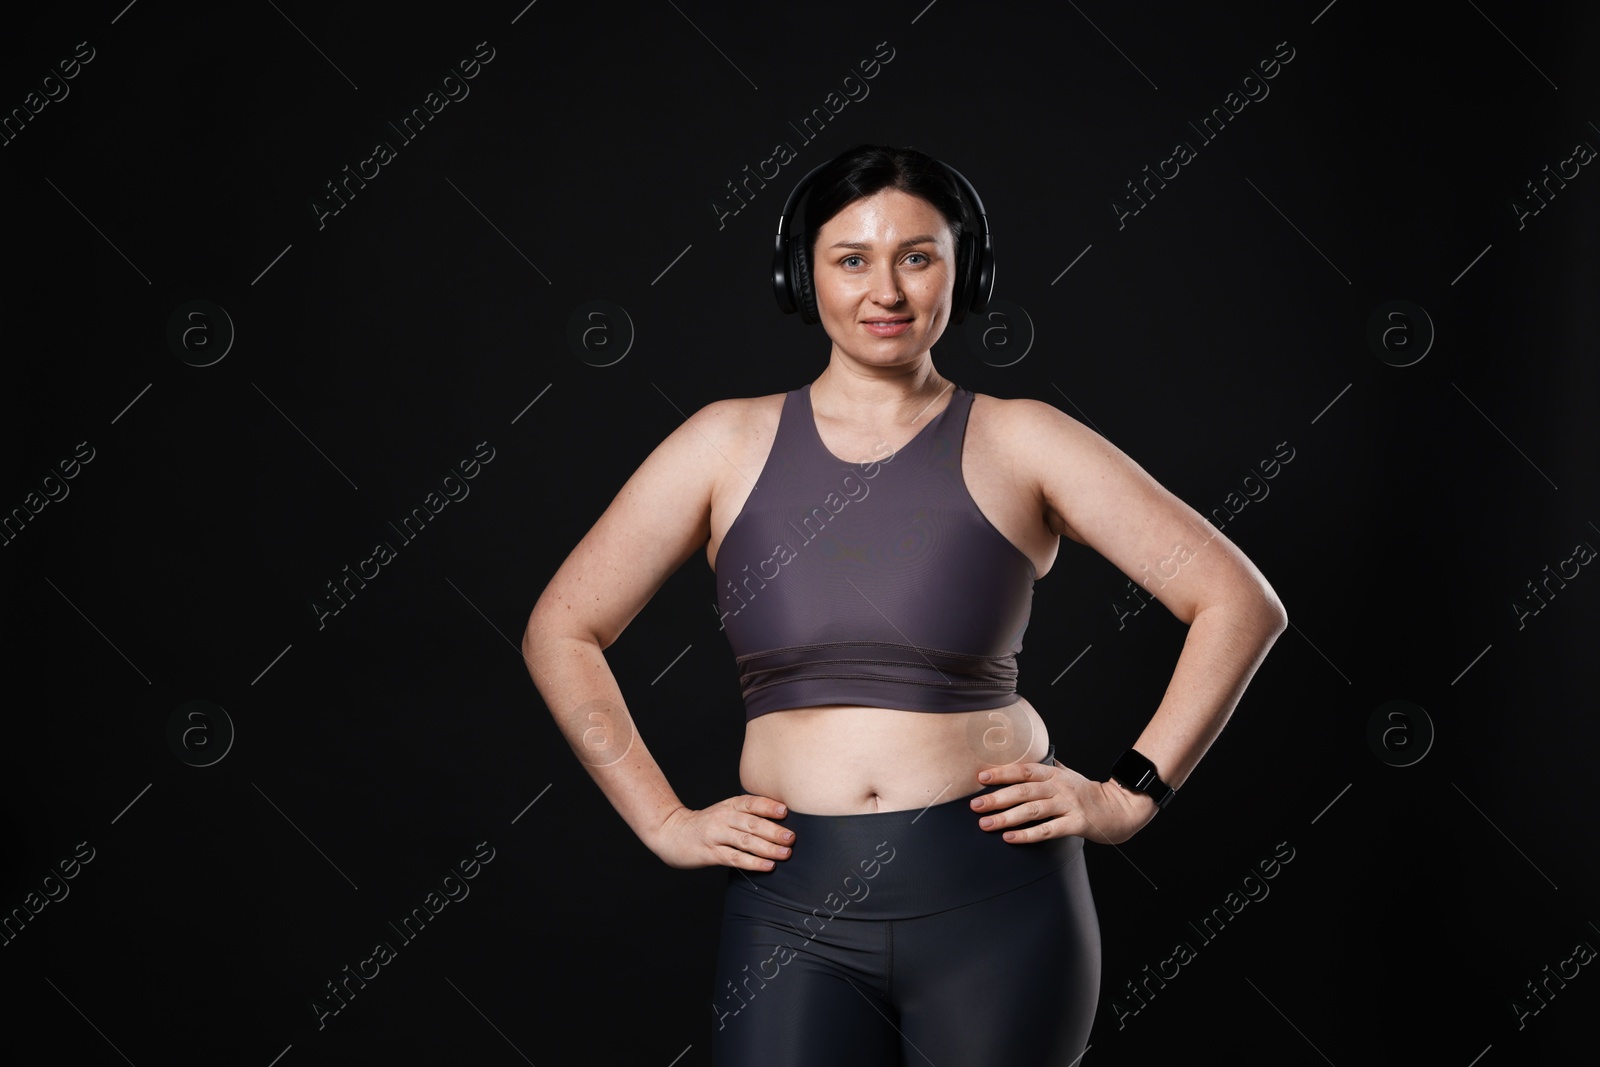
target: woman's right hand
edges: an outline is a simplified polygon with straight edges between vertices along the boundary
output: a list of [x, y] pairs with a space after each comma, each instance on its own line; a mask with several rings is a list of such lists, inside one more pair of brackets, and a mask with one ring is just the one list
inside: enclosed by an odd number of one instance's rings
[[759, 795], [745, 794], [721, 801], [705, 809], [680, 808], [666, 818], [648, 847], [670, 867], [686, 869], [719, 865], [761, 871], [772, 869], [776, 861], [789, 857], [795, 834], [770, 820], [783, 817], [787, 810], [781, 802]]

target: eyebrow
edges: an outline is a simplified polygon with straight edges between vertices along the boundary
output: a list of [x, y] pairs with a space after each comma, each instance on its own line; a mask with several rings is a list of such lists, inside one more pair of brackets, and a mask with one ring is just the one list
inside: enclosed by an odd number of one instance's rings
[[[903, 248], [926, 243], [937, 243], [937, 238], [933, 235], [925, 234], [903, 240], [898, 247]], [[870, 243], [858, 242], [837, 242], [829, 248], [846, 248], [862, 250], [869, 250], [873, 247]]]

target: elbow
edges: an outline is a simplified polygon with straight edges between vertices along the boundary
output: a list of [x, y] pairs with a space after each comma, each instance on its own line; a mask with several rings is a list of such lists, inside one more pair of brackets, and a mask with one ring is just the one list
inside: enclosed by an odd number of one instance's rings
[[1269, 645], [1288, 628], [1287, 612], [1280, 598], [1264, 579], [1251, 579], [1238, 583], [1213, 599], [1198, 604], [1192, 616], [1184, 620], [1191, 624], [1205, 612], [1215, 610], [1219, 615], [1228, 618], [1231, 624], [1256, 634]]
[[1269, 646], [1288, 628], [1287, 611], [1278, 595], [1263, 578], [1240, 583], [1229, 594], [1214, 601], [1211, 606], [1218, 608], [1238, 625], [1256, 634]]
[[521, 646], [524, 657], [530, 659], [556, 642], [575, 640], [593, 643], [603, 651], [611, 642], [605, 641], [597, 634], [586, 628], [572, 626], [570, 619], [563, 618], [560, 607], [550, 607], [541, 602], [531, 613], [522, 635]]
[[1288, 623], [1287, 611], [1281, 600], [1273, 589], [1263, 581], [1258, 588], [1259, 598], [1259, 613], [1269, 641], [1273, 641], [1287, 629]]
[[542, 600], [530, 613], [524, 628], [520, 643], [524, 656], [528, 655], [540, 640], [546, 631], [546, 621], [541, 611]]
[[1274, 642], [1288, 628], [1288, 619], [1287, 612], [1280, 606], [1272, 617], [1271, 626], [1268, 636], [1269, 642]]
[[543, 613], [536, 607], [530, 615], [521, 638], [520, 647], [524, 660], [531, 665], [537, 662], [554, 638], [559, 636], [547, 615]]
[[529, 618], [521, 639], [521, 647], [525, 658], [532, 658], [538, 654], [539, 650], [548, 646], [552, 640], [564, 636], [549, 617], [536, 608]]
[[531, 617], [521, 637], [520, 644], [520, 653], [524, 663], [536, 685], [540, 676], [538, 664], [541, 657], [542, 635]]

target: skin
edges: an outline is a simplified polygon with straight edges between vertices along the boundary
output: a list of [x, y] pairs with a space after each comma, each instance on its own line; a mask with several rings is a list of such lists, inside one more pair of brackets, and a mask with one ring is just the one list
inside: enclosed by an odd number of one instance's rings
[[[554, 575], [530, 616], [522, 647], [535, 684], [591, 776], [644, 843], [670, 866], [766, 869], [788, 857], [795, 837], [779, 823], [788, 808], [823, 815], [920, 808], [1000, 783], [1006, 787], [971, 801], [976, 825], [1020, 845], [1069, 834], [1119, 844], [1147, 824], [1157, 810], [1149, 797], [1061, 766], [1040, 764], [1049, 742], [1043, 719], [1026, 699], [993, 711], [941, 714], [839, 705], [773, 712], [748, 722], [740, 772], [747, 793], [695, 810], [679, 802], [635, 727], [602, 654], [672, 573], [702, 545], [711, 566], [771, 447], [784, 395], [719, 401], [702, 408], [657, 447]], [[1048, 403], [978, 395], [972, 404], [963, 453], [963, 477], [980, 511], [1045, 576], [1064, 536], [1095, 550], [1141, 584], [1190, 629], [1168, 690], [1133, 746], [1154, 762], [1164, 782], [1179, 788], [1221, 729], [1288, 617], [1268, 582], [1235, 546], [1107, 441]], [[885, 190], [849, 205], [820, 229], [814, 246], [813, 271], [821, 322], [832, 343], [827, 367], [811, 386], [818, 435], [836, 458], [862, 462], [904, 445], [951, 401], [951, 383], [934, 369], [930, 351], [949, 321], [956, 253], [947, 221], [929, 202], [897, 190]], [[903, 319], [911, 326], [895, 338], [875, 336], [865, 325], [873, 319]]]

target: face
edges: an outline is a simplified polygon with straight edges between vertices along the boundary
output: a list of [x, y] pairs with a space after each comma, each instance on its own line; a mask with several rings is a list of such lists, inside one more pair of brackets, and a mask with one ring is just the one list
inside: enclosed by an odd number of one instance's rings
[[813, 278], [821, 324], [832, 339], [835, 351], [865, 364], [878, 366], [903, 365], [925, 357], [949, 320], [956, 265], [953, 237], [946, 219], [930, 202], [898, 190], [888, 189], [851, 204], [824, 224], [814, 245]]

